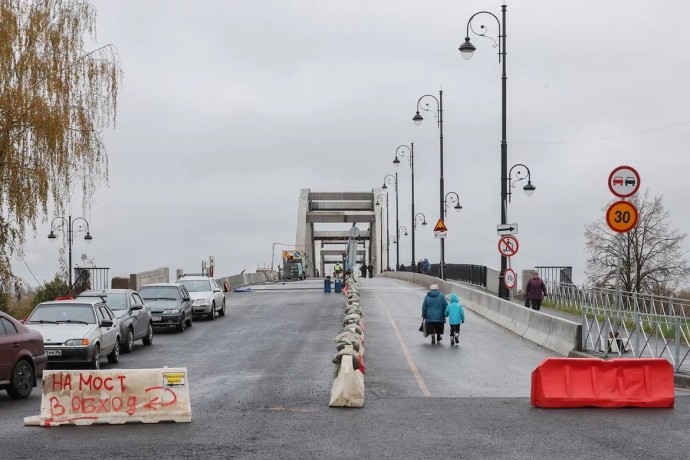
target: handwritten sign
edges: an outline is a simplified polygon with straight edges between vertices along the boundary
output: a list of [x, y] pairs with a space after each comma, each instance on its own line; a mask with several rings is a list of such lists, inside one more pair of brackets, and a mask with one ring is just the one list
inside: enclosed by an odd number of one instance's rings
[[164, 421], [191, 422], [191, 410], [187, 372], [186, 368], [166, 368], [164, 369], [121, 369], [82, 371], [74, 370], [56, 370], [44, 371], [41, 411], [38, 417], [27, 417], [24, 421], [26, 425], [53, 426], [68, 424], [80, 425], [98, 423], [120, 424], [130, 422], [154, 423]]

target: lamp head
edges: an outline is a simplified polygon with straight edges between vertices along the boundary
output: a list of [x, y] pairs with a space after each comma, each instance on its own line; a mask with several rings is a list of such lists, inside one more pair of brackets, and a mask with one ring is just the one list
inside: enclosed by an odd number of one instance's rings
[[382, 187], [382, 189], [386, 190], [387, 188], [387, 186], [384, 180], [384, 183]]
[[57, 238], [54, 232], [51, 229], [50, 235], [49, 233], [48, 238], [51, 243], [57, 240], [55, 239]]
[[426, 220], [424, 220], [421, 225], [423, 226], [427, 226], [427, 224]]
[[475, 46], [470, 43], [469, 37], [466, 37], [464, 43], [459, 47], [459, 51], [460, 51], [463, 58], [467, 60], [468, 60], [472, 57], [475, 50], [476, 50]]
[[420, 126], [423, 120], [423, 118], [420, 114], [418, 110], [413, 118], [415, 125]]
[[523, 189], [528, 197], [531, 197], [534, 192], [536, 189], [536, 188], [528, 179], [528, 183], [523, 187]]
[[462, 207], [459, 203], [456, 203], [455, 207], [454, 205], [454, 209], [457, 211], [455, 212], [461, 212], [459, 211], [463, 208]]
[[90, 244], [93, 238], [92, 237], [89, 232], [87, 232], [84, 238], [85, 242], [88, 244]]
[[396, 153], [395, 159], [394, 157], [393, 163], [396, 168], [400, 165], [400, 161]]

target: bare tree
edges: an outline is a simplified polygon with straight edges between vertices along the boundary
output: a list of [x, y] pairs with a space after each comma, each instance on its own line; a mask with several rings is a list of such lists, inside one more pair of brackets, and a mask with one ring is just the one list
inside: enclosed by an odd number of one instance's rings
[[[621, 270], [621, 289], [630, 292], [667, 292], [673, 289], [690, 274], [690, 267], [681, 250], [681, 245], [688, 235], [677, 229], [672, 229], [669, 216], [662, 203], [663, 196], [655, 196], [652, 200], [646, 190], [643, 195], [637, 194], [629, 199], [639, 210], [639, 221], [632, 230], [622, 235]], [[610, 229], [603, 218], [588, 225], [585, 230], [586, 248], [588, 254], [587, 267], [588, 271], [587, 280], [597, 286], [613, 287], [617, 276], [617, 262], [618, 252], [617, 233]], [[602, 209], [606, 210], [611, 202]]]
[[37, 220], [47, 221], [48, 203], [55, 207], [56, 213], [63, 212], [75, 189], [81, 190], [84, 208], [90, 204], [97, 184], [102, 180], [107, 181], [107, 157], [101, 136], [102, 130], [115, 123], [118, 91], [122, 73], [114, 46], [108, 45], [92, 50], [85, 50], [85, 39], [95, 40], [96, 11], [88, 2], [83, 0], [0, 0], [0, 285], [8, 285], [12, 276], [8, 255], [21, 251], [27, 227], [36, 232]]

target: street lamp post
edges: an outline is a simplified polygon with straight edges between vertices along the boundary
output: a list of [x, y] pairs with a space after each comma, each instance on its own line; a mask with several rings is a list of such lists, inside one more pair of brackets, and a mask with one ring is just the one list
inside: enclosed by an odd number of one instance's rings
[[[415, 245], [414, 238], [415, 240], [415, 230], [417, 226], [417, 222], [418, 222], [424, 227], [428, 226], [427, 225], [426, 218], [424, 214], [425, 213], [418, 212], [420, 213], [415, 214], [413, 220], [413, 227], [412, 225], [413, 230], [412, 237], [413, 241], [412, 245], [413, 249]], [[416, 263], [414, 255], [412, 257], [412, 266], [414, 267]]]
[[[414, 165], [414, 143], [411, 142], [410, 146], [405, 145], [401, 145], [396, 149], [396, 153], [393, 162], [394, 166], [399, 166], [400, 162], [398, 156], [402, 157], [409, 156], [409, 161], [411, 169], [411, 204], [412, 228], [411, 256], [412, 264], [413, 266], [415, 263], [415, 228], [416, 226], [414, 221], [415, 217], [415, 198]], [[407, 149], [407, 154], [405, 150], [405, 149]]]
[[[398, 179], [398, 174], [396, 171], [395, 176], [389, 174], [384, 177], [384, 183], [382, 187], [383, 189], [387, 189], [387, 184], [390, 180], [394, 180], [395, 190], [396, 216], [396, 241], [399, 241], [399, 214]], [[396, 246], [396, 271], [400, 270], [399, 269], [399, 242]]]
[[[389, 241], [390, 238], [389, 233], [389, 206], [388, 195], [387, 191], [385, 195], [386, 199], [386, 238], [387, 242]], [[387, 243], [386, 248], [386, 270], [390, 271], [388, 244]], [[386, 188], [385, 183], [383, 188]], [[377, 205], [378, 203], [378, 197], [377, 199]], [[379, 196], [383, 195], [384, 194], [380, 194]]]
[[[71, 215], [66, 219], [60, 216], [53, 219], [51, 223], [51, 230], [48, 236], [49, 241], [55, 241], [57, 238], [55, 231], [64, 231], [64, 226], [67, 225], [68, 257], [68, 279], [70, 291], [72, 288], [72, 250], [73, 236], [75, 231], [87, 231], [84, 239], [87, 244], [91, 242], [93, 238], [90, 234], [88, 221], [84, 217], [79, 217], [72, 219]], [[84, 222], [75, 228], [75, 223], [80, 221]]]
[[[420, 106], [421, 101], [425, 98], [431, 98], [437, 103], [437, 111], [436, 115], [438, 120], [437, 122], [440, 132], [440, 182], [440, 191], [439, 195], [440, 201], [439, 215], [441, 221], [443, 221], [444, 215], [444, 185], [443, 162], [443, 110], [442, 97], [443, 91], [439, 91], [439, 99], [432, 95], [425, 95], [419, 98], [417, 105], [417, 110], [413, 120], [416, 125], [421, 125], [423, 118], [418, 111], [421, 109], [433, 113], [429, 108], [429, 103], [426, 103], [425, 106]], [[445, 239], [440, 237], [440, 278], [444, 280], [445, 248]]]
[[[386, 197], [386, 206], [388, 202], [388, 195], [382, 193], [377, 196], [376, 206], [379, 206], [381, 211], [380, 232], [380, 259], [379, 266], [380, 264], [380, 269], [379, 273], [383, 272], [383, 237], [382, 239], [383, 231], [383, 209], [379, 202], [379, 198]], [[387, 236], [388, 239], [388, 233]]]
[[454, 209], [458, 212], [462, 209], [462, 207], [459, 203], [459, 197], [457, 193], [452, 191], [446, 194], [444, 200], [444, 208], [443, 212], [445, 217], [447, 214], [447, 208], [448, 204], [452, 204], [455, 203]]
[[[506, 72], [506, 5], [502, 4], [502, 22], [497, 16], [490, 12], [486, 11], [480, 11], [471, 16], [467, 24], [465, 42], [459, 47], [462, 57], [469, 60], [476, 49], [471, 43], [469, 37], [469, 31], [472, 30], [475, 35], [479, 36], [486, 37], [486, 28], [482, 23], [480, 32], [475, 31], [471, 25], [473, 19], [478, 15], [483, 14], [487, 14], [493, 17], [496, 21], [498, 25], [498, 49], [499, 63], [502, 63], [502, 125], [501, 150], [501, 224], [506, 225], [507, 199], [508, 194], [507, 187], [507, 133], [506, 121], [507, 117], [506, 112], [506, 83], [507, 79]], [[507, 259], [505, 255], [501, 254], [501, 267], [499, 275], [499, 298], [509, 299], [509, 291], [504, 282], [504, 275], [507, 268]]]

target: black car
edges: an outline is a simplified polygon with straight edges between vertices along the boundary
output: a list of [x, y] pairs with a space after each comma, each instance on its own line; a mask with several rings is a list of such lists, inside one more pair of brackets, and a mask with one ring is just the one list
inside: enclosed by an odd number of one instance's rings
[[185, 327], [192, 326], [192, 304], [189, 293], [185, 287], [181, 285], [173, 283], [156, 283], [142, 286], [138, 292], [151, 309], [153, 327], [175, 327], [180, 331], [184, 331]]
[[132, 352], [135, 340], [142, 340], [144, 345], [151, 345], [153, 340], [153, 328], [152, 317], [150, 308], [142, 299], [136, 291], [129, 289], [107, 289], [103, 290], [90, 290], [79, 293], [78, 298], [102, 298], [120, 321], [120, 344], [123, 352]]

